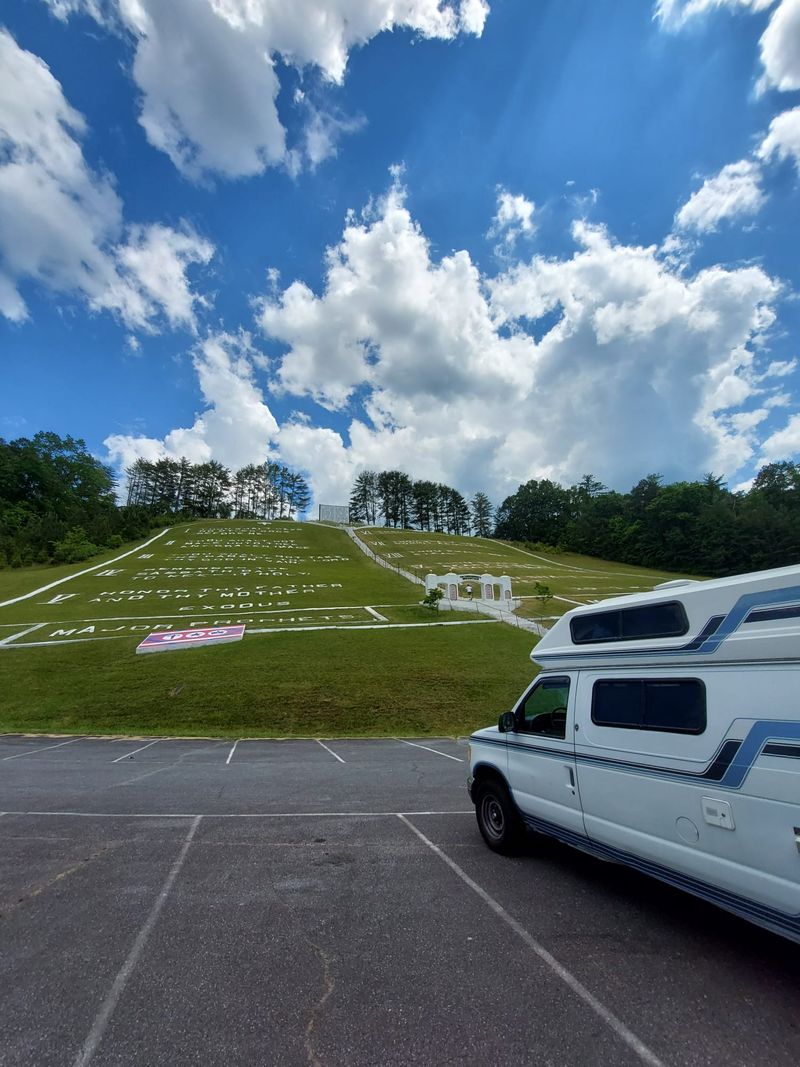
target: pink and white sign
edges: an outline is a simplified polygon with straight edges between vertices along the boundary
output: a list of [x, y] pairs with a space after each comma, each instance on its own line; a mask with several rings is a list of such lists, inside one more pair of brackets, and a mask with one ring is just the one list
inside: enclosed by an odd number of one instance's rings
[[203, 646], [219, 643], [225, 643], [241, 640], [245, 630], [245, 625], [198, 628], [190, 630], [157, 632], [149, 634], [136, 648], [136, 653], [147, 653], [173, 649]]

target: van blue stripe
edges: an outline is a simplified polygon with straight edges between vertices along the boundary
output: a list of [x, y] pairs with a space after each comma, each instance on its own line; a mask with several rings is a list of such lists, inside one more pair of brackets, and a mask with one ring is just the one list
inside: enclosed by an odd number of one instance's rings
[[791, 722], [776, 720], [762, 720], [754, 723], [743, 742], [735, 758], [720, 784], [724, 788], [739, 788], [767, 742], [794, 740], [800, 740], [800, 722]]
[[673, 767], [662, 767], [583, 752], [576, 752], [576, 762], [612, 766], [619, 770], [676, 780], [713, 783], [716, 789], [739, 790], [768, 742], [775, 742], [800, 740], [800, 721], [772, 720], [761, 720], [753, 724], [742, 742], [726, 739], [708, 766], [701, 771], [694, 771]]
[[526, 824], [532, 829], [556, 838], [602, 858], [625, 864], [725, 908], [750, 920], [768, 926], [777, 932], [800, 941], [800, 914], [788, 914], [765, 904], [760, 904], [717, 886], [694, 878], [673, 868], [643, 859], [635, 855], [528, 814], [521, 813]]
[[621, 771], [668, 779], [702, 783], [713, 783], [716, 789], [738, 790], [769, 742], [772, 756], [795, 755], [794, 751], [788, 753], [775, 750], [774, 743], [800, 741], [800, 721], [780, 720], [760, 720], [753, 723], [744, 740], [725, 738], [706, 767], [698, 771], [674, 767], [666, 767], [582, 751], [573, 752], [571, 748], [555, 748], [512, 740], [513, 735], [506, 735], [506, 740], [494, 739], [473, 735], [470, 739], [472, 743], [507, 746], [535, 755], [558, 759], [575, 758], [576, 762], [591, 765], [601, 765]]
[[800, 600], [800, 586], [792, 586], [772, 590], [758, 592], [744, 595], [736, 603], [717, 631], [702, 644], [700, 651], [716, 651], [722, 641], [736, 631], [750, 612], [755, 608], [769, 606], [774, 606]]
[[[670, 657], [687, 655], [714, 654], [725, 639], [735, 632], [755, 609], [777, 606], [800, 600], [800, 585], [746, 594], [738, 599], [729, 613], [723, 617], [716, 616], [709, 619], [698, 635], [687, 644], [677, 647], [660, 648], [651, 644], [645, 648], [621, 648], [609, 649], [604, 645], [601, 650], [575, 652], [557, 651], [534, 651], [531, 656], [538, 662], [555, 658], [561, 660], [579, 660], [601, 656], [611, 658], [627, 656], [637, 657], [655, 654]], [[713, 625], [720, 619], [718, 625]]]

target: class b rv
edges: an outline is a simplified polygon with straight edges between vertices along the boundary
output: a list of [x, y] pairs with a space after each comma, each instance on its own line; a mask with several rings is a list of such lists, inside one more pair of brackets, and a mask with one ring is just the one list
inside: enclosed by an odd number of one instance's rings
[[649, 591], [570, 610], [540, 641], [530, 656], [542, 671], [498, 725], [471, 735], [469, 790], [483, 839], [495, 852], [514, 852], [526, 829], [546, 834], [607, 860], [623, 863], [714, 903], [772, 931], [800, 943], [800, 566], [707, 581], [670, 581]]

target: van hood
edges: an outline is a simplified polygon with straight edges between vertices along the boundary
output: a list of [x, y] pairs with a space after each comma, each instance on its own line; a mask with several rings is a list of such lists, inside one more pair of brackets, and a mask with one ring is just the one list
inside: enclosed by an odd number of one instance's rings
[[470, 736], [477, 739], [484, 738], [491, 740], [505, 739], [505, 735], [500, 733], [496, 725], [475, 731]]

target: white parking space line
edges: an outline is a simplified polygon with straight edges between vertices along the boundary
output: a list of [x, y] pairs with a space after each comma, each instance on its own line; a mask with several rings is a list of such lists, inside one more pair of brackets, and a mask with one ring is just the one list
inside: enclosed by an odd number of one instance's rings
[[203, 816], [196, 816], [192, 822], [179, 854], [172, 866], [159, 894], [135, 940], [133, 945], [109, 992], [96, 1016], [90, 1032], [80, 1052], [74, 1061], [73, 1067], [88, 1067], [102, 1040], [111, 1017], [157, 921], [159, 915], [184, 862], [193, 838]]
[[319, 739], [315, 739], [325, 750], [341, 763], [346, 763], [346, 761], [341, 757], [334, 752], [326, 745]]
[[474, 809], [466, 810], [426, 810], [399, 812], [393, 811], [339, 811], [214, 813], [149, 813], [115, 812], [53, 811], [8, 811], [3, 813], [10, 816], [137, 819], [269, 819], [292, 818], [393, 818], [400, 816], [474, 816]]
[[160, 766], [155, 769], [144, 772], [127, 779], [115, 783], [109, 787], [110, 789], [123, 788], [126, 786], [156, 775], [161, 774], [174, 769], [173, 764], [165, 766]]
[[663, 1067], [662, 1061], [618, 1018], [607, 1008], [569, 971], [484, 889], [480, 886], [454, 861], [424, 834], [402, 813], [397, 817], [472, 890], [488, 905], [491, 909], [591, 1010], [595, 1012], [640, 1059], [651, 1067]]
[[462, 758], [443, 753], [437, 750], [421, 744], [411, 742], [398, 738], [393, 739], [407, 745], [421, 749], [458, 762], [465, 762]]
[[226, 765], [230, 764], [232, 758], [236, 748], [239, 742], [238, 738], [234, 743], [230, 750], [230, 751], [226, 760]]
[[112, 763], [120, 762], [158, 743], [161, 739], [160, 738], [146, 744], [113, 760]]
[[23, 752], [15, 754], [10, 756], [2, 757], [1, 761], [16, 759], [39, 752], [57, 748], [74, 743], [85, 738], [79, 737], [53, 745], [45, 746], [33, 749], [29, 749]]

